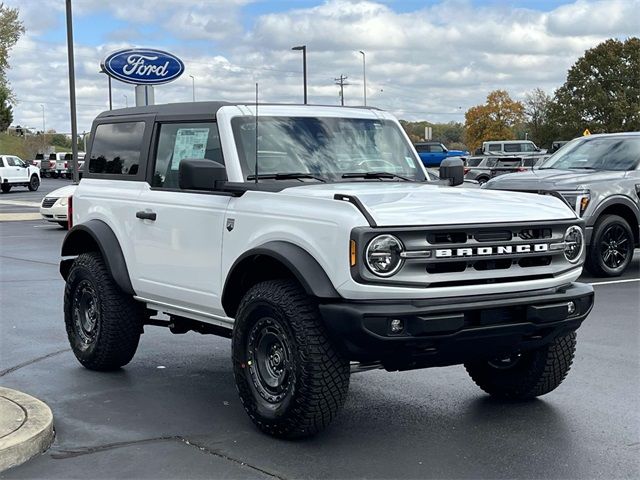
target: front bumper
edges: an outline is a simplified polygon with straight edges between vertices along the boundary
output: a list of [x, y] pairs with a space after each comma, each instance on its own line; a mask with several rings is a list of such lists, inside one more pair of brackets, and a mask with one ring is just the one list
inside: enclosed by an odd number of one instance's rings
[[[325, 324], [338, 348], [351, 360], [366, 362], [379, 362], [390, 371], [458, 364], [474, 359], [500, 357], [514, 352], [537, 348], [549, 343], [555, 338], [577, 329], [593, 307], [594, 293], [590, 284], [571, 283], [564, 286], [530, 292], [410, 301], [347, 301], [320, 304], [319, 308]], [[397, 333], [391, 333], [391, 320], [401, 319], [404, 329]], [[570, 314], [568, 305], [572, 301], [576, 311]]]

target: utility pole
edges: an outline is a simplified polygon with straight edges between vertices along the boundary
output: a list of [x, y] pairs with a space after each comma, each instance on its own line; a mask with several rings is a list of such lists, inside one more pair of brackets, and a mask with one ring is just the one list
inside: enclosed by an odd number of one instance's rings
[[70, 100], [72, 140], [72, 153], [73, 179], [76, 184], [79, 182], [78, 164], [77, 126], [76, 107], [75, 80], [74, 49], [73, 40], [72, 9], [71, 0], [66, 0], [66, 16], [67, 38], [68, 61], [69, 77]]
[[340, 91], [341, 105], [344, 106], [344, 86], [347, 86], [351, 84], [344, 82], [346, 81], [348, 77], [344, 75], [341, 74], [339, 78], [334, 78], [335, 84], [340, 86]]

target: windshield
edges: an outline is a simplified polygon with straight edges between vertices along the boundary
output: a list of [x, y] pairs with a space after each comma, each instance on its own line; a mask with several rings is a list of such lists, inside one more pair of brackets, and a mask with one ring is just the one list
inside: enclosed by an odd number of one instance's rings
[[[250, 177], [255, 174], [256, 142], [258, 146], [258, 163], [259, 175], [292, 174], [303, 174], [331, 181], [342, 180], [344, 175], [351, 179], [361, 177], [368, 173], [384, 173], [394, 180], [407, 180], [422, 181], [426, 177], [416, 158], [411, 145], [407, 142], [394, 122], [382, 120], [320, 117], [259, 117], [258, 135], [256, 140], [255, 116], [244, 116], [232, 118], [232, 126], [244, 178]], [[349, 174], [363, 174], [357, 176]]]
[[569, 143], [548, 159], [540, 168], [545, 169], [574, 169], [626, 171], [637, 168], [640, 158], [640, 137], [597, 137], [590, 139], [583, 139]]

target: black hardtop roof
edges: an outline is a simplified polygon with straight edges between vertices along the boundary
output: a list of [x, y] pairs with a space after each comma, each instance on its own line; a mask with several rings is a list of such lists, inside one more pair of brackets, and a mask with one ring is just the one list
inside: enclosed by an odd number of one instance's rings
[[[132, 107], [105, 111], [99, 114], [97, 118], [115, 117], [135, 115], [155, 114], [158, 115], [211, 115], [216, 114], [219, 109], [224, 106], [252, 106], [256, 103], [248, 102], [202, 101], [200, 102], [190, 102], [159, 104], [153, 105]], [[295, 106], [318, 107], [328, 107], [337, 108], [379, 110], [378, 108], [366, 106], [347, 106], [343, 107], [338, 105], [308, 105], [296, 104], [274, 103], [258, 103], [258, 106]]]

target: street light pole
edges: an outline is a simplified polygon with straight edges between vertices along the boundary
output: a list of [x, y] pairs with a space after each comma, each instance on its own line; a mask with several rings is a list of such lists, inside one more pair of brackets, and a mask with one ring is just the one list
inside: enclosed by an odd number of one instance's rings
[[192, 101], [194, 102], [196, 101], [195, 92], [195, 79], [193, 75], [189, 75], [189, 76], [192, 80]]
[[303, 57], [303, 77], [304, 99], [304, 104], [307, 105], [307, 72], [306, 49], [306, 45], [301, 45], [303, 46], [298, 46], [292, 47], [292, 50], [297, 51], [302, 51]]
[[112, 97], [112, 90], [111, 77], [106, 71], [103, 64], [101, 64], [101, 69], [99, 73], [102, 73], [106, 75], [108, 79], [108, 84], [109, 104], [109, 110], [113, 110]]
[[70, 103], [72, 143], [72, 158], [74, 183], [78, 183], [79, 179], [78, 164], [77, 126], [76, 109], [75, 80], [74, 50], [73, 43], [72, 7], [71, 0], [66, 0], [66, 15], [67, 37], [68, 62], [69, 74]]
[[45, 138], [46, 132], [45, 113], [45, 105], [41, 103], [42, 113], [43, 135], [43, 156], [46, 152], [45, 153], [46, 146], [46, 136]]
[[362, 54], [363, 68], [363, 90], [364, 106], [368, 105], [367, 104], [367, 96], [366, 75], [366, 56], [364, 51], [360, 51], [358, 52]]

